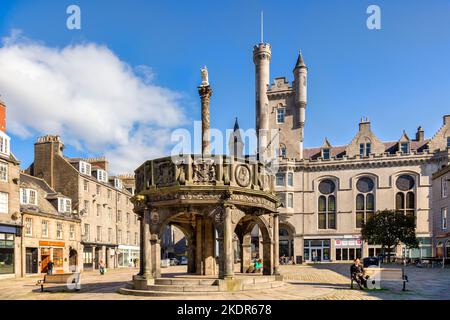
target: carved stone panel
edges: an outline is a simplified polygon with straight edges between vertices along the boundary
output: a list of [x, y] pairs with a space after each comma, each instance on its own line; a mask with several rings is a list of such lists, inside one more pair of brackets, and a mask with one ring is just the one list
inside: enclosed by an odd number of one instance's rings
[[251, 181], [251, 172], [247, 165], [237, 165], [235, 171], [235, 179], [238, 185], [242, 187], [248, 187]]
[[151, 224], [155, 225], [159, 223], [160, 219], [159, 213], [156, 211], [152, 211], [150, 216]]
[[173, 162], [169, 161], [165, 161], [160, 163], [156, 163], [156, 182], [158, 186], [163, 186], [172, 184], [175, 180], [175, 168]]
[[215, 180], [215, 165], [213, 160], [211, 159], [199, 159], [193, 163], [193, 180], [194, 184], [212, 184]]

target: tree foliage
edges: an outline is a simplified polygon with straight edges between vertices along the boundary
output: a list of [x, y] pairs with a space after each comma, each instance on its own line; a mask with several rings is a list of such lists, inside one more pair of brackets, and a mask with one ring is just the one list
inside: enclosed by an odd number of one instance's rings
[[390, 253], [392, 249], [401, 243], [405, 244], [409, 248], [418, 248], [418, 241], [415, 234], [415, 221], [414, 217], [404, 215], [403, 213], [391, 210], [378, 211], [378, 212], [364, 224], [361, 231], [362, 237], [366, 242], [377, 245], [381, 245], [383, 250], [387, 248], [389, 262], [390, 260]]

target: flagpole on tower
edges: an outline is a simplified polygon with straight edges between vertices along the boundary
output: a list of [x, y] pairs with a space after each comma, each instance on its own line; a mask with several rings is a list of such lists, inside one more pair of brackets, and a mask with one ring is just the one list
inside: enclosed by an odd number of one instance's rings
[[264, 32], [264, 18], [263, 11], [261, 11], [261, 43], [264, 43], [264, 36], [263, 38]]

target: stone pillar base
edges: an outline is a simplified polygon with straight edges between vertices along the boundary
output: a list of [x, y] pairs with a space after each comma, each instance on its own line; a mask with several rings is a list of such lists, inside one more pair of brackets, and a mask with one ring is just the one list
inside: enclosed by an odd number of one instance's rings
[[138, 275], [134, 275], [133, 278], [133, 286], [135, 290], [147, 290], [149, 285], [153, 285], [155, 281], [154, 280], [153, 278], [145, 277], [147, 276]]
[[226, 278], [224, 279], [220, 279], [218, 282], [219, 287], [219, 291], [230, 292], [238, 291], [242, 291], [243, 289], [243, 281], [240, 279]]

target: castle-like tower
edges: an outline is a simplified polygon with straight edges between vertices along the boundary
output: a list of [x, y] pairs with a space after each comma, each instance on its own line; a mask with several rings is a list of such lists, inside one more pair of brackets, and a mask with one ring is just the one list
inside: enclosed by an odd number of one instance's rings
[[304, 133], [305, 117], [307, 101], [307, 74], [308, 70], [304, 62], [301, 52], [300, 51], [297, 61], [296, 65], [293, 71], [294, 75], [294, 84], [295, 98], [295, 106], [298, 110], [299, 114], [299, 118], [298, 125], [300, 128], [299, 157], [301, 160], [303, 157], [303, 145]]
[[275, 148], [276, 153], [284, 158], [299, 159], [303, 159], [303, 148], [305, 117], [307, 101], [307, 79], [308, 69], [300, 52], [293, 70], [294, 79], [292, 83], [289, 83], [286, 78], [275, 78], [274, 83], [270, 86], [270, 72], [271, 48], [269, 44], [265, 43], [261, 43], [253, 48], [253, 59], [255, 66], [256, 114], [256, 128], [258, 136], [258, 154], [261, 158], [262, 152], [267, 158], [273, 156], [272, 152]]
[[258, 155], [260, 155], [267, 150], [268, 142], [269, 118], [269, 102], [267, 94], [270, 78], [270, 71], [271, 49], [270, 45], [266, 43], [261, 43], [253, 47], [253, 59], [255, 66], [256, 113], [256, 130], [258, 137]]

